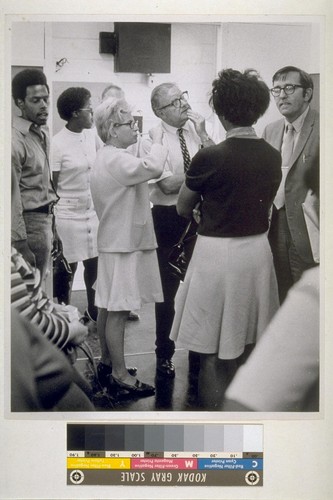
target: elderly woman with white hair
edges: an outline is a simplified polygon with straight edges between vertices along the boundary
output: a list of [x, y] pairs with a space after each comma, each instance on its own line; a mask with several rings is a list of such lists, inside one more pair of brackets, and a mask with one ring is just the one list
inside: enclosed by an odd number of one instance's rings
[[148, 180], [160, 177], [168, 153], [162, 145], [162, 133], [155, 130], [152, 136], [153, 145], [150, 153], [144, 158], [138, 158], [130, 154], [126, 149], [137, 141], [137, 126], [132, 116], [129, 104], [123, 98], [107, 98], [96, 109], [94, 115], [97, 132], [105, 145], [97, 154], [95, 165], [91, 180], [91, 188], [94, 204], [99, 220], [99, 226], [97, 240], [99, 260], [95, 302], [99, 310], [97, 325], [101, 349], [101, 362], [107, 375], [108, 389], [115, 390], [130, 398], [150, 396], [154, 394], [154, 387], [139, 381], [126, 368], [124, 356], [124, 342], [125, 324], [129, 311], [141, 308], [144, 303], [163, 301], [163, 297], [156, 254], [156, 242], [149, 203]]

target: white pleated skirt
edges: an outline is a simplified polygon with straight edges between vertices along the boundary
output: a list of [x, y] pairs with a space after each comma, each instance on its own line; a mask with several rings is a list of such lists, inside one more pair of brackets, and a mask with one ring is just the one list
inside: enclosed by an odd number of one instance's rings
[[98, 268], [98, 273], [96, 285], [95, 303], [97, 307], [106, 309], [109, 311], [128, 311], [140, 309], [145, 303], [160, 302], [164, 302], [156, 252], [155, 250], [145, 250], [127, 253], [99, 253]]
[[180, 284], [176, 299], [176, 313], [170, 337], [177, 342], [177, 346], [200, 353], [211, 354], [217, 353], [220, 359], [234, 359], [242, 354], [246, 345], [257, 341], [279, 307], [278, 291], [271, 250], [266, 234], [246, 237], [226, 238], [198, 236], [193, 255], [184, 282]]

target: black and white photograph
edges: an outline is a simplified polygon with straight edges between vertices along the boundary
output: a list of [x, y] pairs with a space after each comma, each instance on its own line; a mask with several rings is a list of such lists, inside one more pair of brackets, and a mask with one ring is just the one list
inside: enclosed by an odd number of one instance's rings
[[[4, 16], [3, 96], [6, 103], [3, 122], [4, 248], [3, 332], [4, 398], [3, 410], [8, 446], [13, 446], [15, 461], [6, 474], [13, 479], [15, 464], [23, 464], [19, 448], [33, 447], [33, 463], [47, 456], [47, 440], [53, 441], [57, 463], [55, 475], [62, 484], [57, 495], [47, 483], [40, 498], [150, 498], [151, 491], [108, 492], [103, 480], [94, 492], [86, 486], [65, 487], [66, 423], [118, 423], [126, 436], [126, 423], [144, 425], [147, 434], [152, 424], [181, 424], [184, 441], [188, 422], [198, 424], [198, 432], [212, 424], [241, 426], [262, 423], [266, 470], [258, 486], [245, 497], [245, 490], [215, 488], [186, 493], [186, 488], [177, 489], [175, 498], [330, 498], [324, 464], [320, 470], [322, 491], [298, 477], [288, 478], [292, 486], [266, 492], [273, 468], [295, 466], [295, 474], [310, 474], [311, 465], [294, 464], [292, 437], [298, 454], [303, 442], [316, 457], [326, 445], [327, 417], [331, 409], [327, 394], [327, 303], [328, 237], [326, 206], [330, 179], [326, 121], [331, 106], [328, 91], [327, 18], [319, 12], [311, 14], [228, 15], [221, 8], [216, 15], [160, 12], [159, 16], [107, 10], [89, 8], [89, 12], [13, 12]], [[26, 472], [14, 488], [18, 498], [37, 498], [35, 488], [26, 492], [23, 484], [35, 484]], [[285, 464], [280, 463], [283, 447], [290, 446]], [[7, 485], [5, 498], [15, 498], [14, 489]], [[164, 498], [165, 489], [151, 498]], [[45, 463], [43, 474], [52, 469]]]
[[[12, 137], [12, 309], [34, 329], [38, 328], [51, 346], [49, 356], [56, 350], [71, 362], [71, 374], [51, 373], [43, 377], [43, 388], [24, 396], [26, 372], [17, 348], [12, 349], [12, 411], [219, 411], [232, 408], [256, 411], [319, 411], [319, 155], [320, 25], [316, 23], [181, 23], [15, 22], [11, 25], [13, 122]], [[40, 66], [28, 66], [25, 62], [37, 57], [35, 46], [26, 43], [30, 36], [36, 43], [39, 35]], [[36, 355], [31, 353], [31, 370], [39, 381]], [[275, 52], [277, 39], [286, 40]], [[15, 366], [22, 368], [22, 381]], [[19, 336], [19, 326], [11, 329]]]

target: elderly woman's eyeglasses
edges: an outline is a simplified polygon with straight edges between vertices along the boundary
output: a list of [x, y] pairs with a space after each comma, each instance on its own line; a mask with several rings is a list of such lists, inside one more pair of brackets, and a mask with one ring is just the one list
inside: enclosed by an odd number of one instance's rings
[[118, 127], [126, 125], [130, 126], [131, 129], [134, 129], [138, 124], [138, 122], [134, 120], [132, 120], [132, 121], [124, 123], [114, 123], [113, 125], [114, 127]]
[[179, 98], [174, 99], [172, 102], [162, 107], [157, 109], [157, 110], [161, 110], [166, 108], [170, 106], [172, 106], [176, 108], [179, 108], [183, 105], [181, 104], [185, 104], [188, 102], [189, 96], [188, 91], [184, 91]]
[[282, 89], [286, 95], [290, 95], [294, 93], [297, 87], [301, 88], [305, 88], [301, 85], [295, 84], [288, 84], [283, 87], [277, 86], [270, 89], [271, 94], [275, 97], [279, 97], [281, 93]]
[[87, 111], [92, 114], [93, 114], [93, 109], [91, 108], [79, 108], [78, 112], [79, 111]]

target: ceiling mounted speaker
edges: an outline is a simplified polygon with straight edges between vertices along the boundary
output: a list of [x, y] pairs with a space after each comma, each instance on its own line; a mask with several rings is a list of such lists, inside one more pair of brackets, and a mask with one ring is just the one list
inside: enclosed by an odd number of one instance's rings
[[113, 32], [100, 32], [99, 35], [99, 53], [102, 54], [110, 54], [115, 55], [117, 52], [117, 34]]

